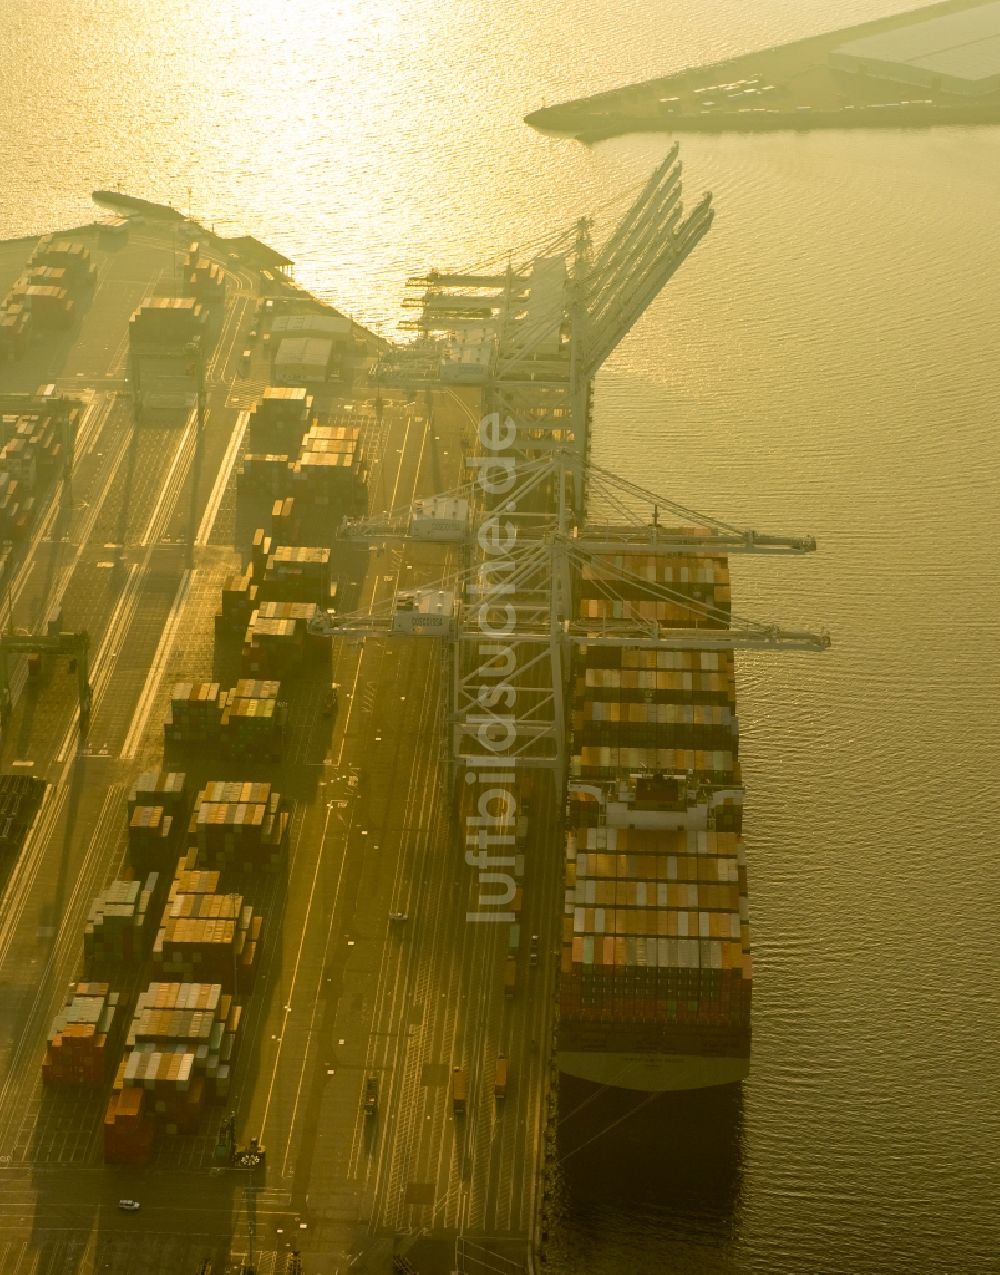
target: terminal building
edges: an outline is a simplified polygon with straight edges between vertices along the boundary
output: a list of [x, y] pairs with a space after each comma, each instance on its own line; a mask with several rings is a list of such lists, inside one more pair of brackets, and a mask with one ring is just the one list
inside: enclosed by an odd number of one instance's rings
[[935, 92], [974, 97], [1000, 92], [1000, 0], [938, 18], [920, 21], [844, 44], [831, 52], [829, 61], [832, 69], [893, 81]]

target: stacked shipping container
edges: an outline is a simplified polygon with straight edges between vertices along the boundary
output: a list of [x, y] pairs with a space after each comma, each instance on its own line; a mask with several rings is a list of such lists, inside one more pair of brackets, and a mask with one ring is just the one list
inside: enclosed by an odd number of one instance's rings
[[125, 1088], [123, 1076], [119, 1070], [105, 1114], [103, 1124], [103, 1156], [105, 1163], [139, 1166], [147, 1164], [155, 1144], [156, 1126], [144, 1088]]
[[129, 338], [131, 348], [166, 352], [183, 350], [187, 346], [202, 339], [206, 323], [205, 310], [194, 297], [152, 297], [144, 302], [132, 315], [129, 325]]
[[203, 747], [217, 740], [221, 716], [221, 707], [219, 698], [220, 686], [218, 682], [180, 682], [173, 686], [168, 714], [164, 724], [164, 749], [173, 744], [195, 747]]
[[174, 892], [163, 913], [163, 919], [153, 944], [153, 961], [158, 977], [167, 980], [209, 979], [221, 983], [230, 991], [248, 991], [255, 975], [262, 922], [239, 894], [193, 893]]
[[35, 494], [71, 460], [72, 446], [81, 415], [77, 408], [69, 408], [45, 387], [36, 396], [30, 411], [0, 415], [0, 537], [14, 540], [26, 531], [33, 515]]
[[290, 672], [300, 665], [309, 643], [308, 626], [319, 610], [315, 603], [283, 602], [262, 602], [252, 613], [244, 637], [241, 662], [244, 675], [251, 677], [271, 677]]
[[187, 804], [186, 779], [184, 773], [153, 770], [141, 774], [128, 794], [128, 845], [130, 862], [138, 871], [147, 871], [151, 868], [163, 871], [171, 867], [178, 838], [183, 830]]
[[212, 780], [199, 794], [191, 821], [189, 839], [199, 850], [198, 863], [201, 868], [218, 867], [262, 868], [281, 866], [286, 862], [290, 817], [287, 805], [269, 783], [239, 783]]
[[19, 358], [25, 351], [32, 331], [68, 327], [72, 322], [78, 305], [92, 284], [95, 274], [88, 251], [83, 245], [47, 236], [39, 240], [27, 268], [11, 286], [0, 305], [0, 360]]
[[254, 682], [244, 679], [232, 691], [220, 691], [219, 683], [177, 683], [173, 689], [170, 707], [164, 726], [164, 750], [174, 746], [196, 749], [220, 747], [230, 757], [261, 757], [273, 760], [280, 759], [287, 713], [285, 704], [277, 699], [281, 684], [275, 681]]
[[187, 293], [200, 302], [207, 305], [223, 299], [225, 291], [225, 273], [220, 265], [201, 256], [199, 243], [195, 242], [189, 246], [184, 258], [184, 282]]
[[249, 758], [266, 757], [272, 760], [280, 759], [282, 749], [286, 716], [286, 705], [278, 699], [280, 682], [242, 679], [225, 695], [220, 723], [220, 744], [225, 754], [232, 758]]
[[227, 1095], [242, 1011], [217, 983], [153, 982], [139, 997], [105, 1117], [105, 1162], [142, 1163], [149, 1157], [157, 1128], [169, 1133], [195, 1133], [200, 1128], [207, 1104]]
[[293, 490], [303, 489], [311, 503], [323, 506], [339, 501], [353, 502], [364, 481], [363, 459], [361, 447], [362, 426], [353, 419], [345, 423], [322, 425], [314, 422], [302, 441], [297, 460], [290, 466]]
[[330, 603], [330, 550], [326, 547], [289, 545], [279, 536], [281, 543], [266, 555], [258, 596], [261, 602], [310, 602], [325, 608]]
[[[91, 979], [121, 971], [123, 966], [142, 959], [148, 950], [163, 894], [158, 888], [159, 874], [153, 871], [142, 883], [135, 880], [115, 880], [92, 902], [84, 929], [84, 967], [87, 977]], [[142, 808], [138, 813], [154, 808]]]
[[[217, 984], [185, 982], [154, 982], [138, 997], [136, 1011], [129, 1029], [126, 1043], [133, 1059], [126, 1058], [124, 1071], [126, 1084], [141, 1075], [148, 1077], [154, 1066], [149, 1060], [150, 1055], [168, 1050], [193, 1053], [191, 1072], [205, 1077], [208, 1101], [220, 1100], [227, 1095], [242, 1015], [241, 1007]], [[147, 1057], [133, 1062], [137, 1052]]]
[[[221, 593], [220, 606], [215, 615], [215, 637], [217, 643], [241, 641], [257, 601], [258, 589], [254, 582], [253, 562], [244, 572], [230, 574], [224, 581]], [[264, 532], [258, 532], [258, 536], [263, 536]]]
[[748, 1043], [751, 973], [746, 905], [745, 855], [741, 839], [731, 831], [598, 827], [570, 828], [566, 843], [567, 912], [565, 917], [561, 969], [562, 1048], [579, 1048], [612, 1035], [621, 1049], [689, 1053], [727, 1053]]
[[[742, 812], [733, 657], [729, 652], [585, 647], [576, 656], [572, 705], [572, 778], [591, 787], [570, 791], [565, 848], [565, 900], [560, 973], [560, 1053], [745, 1058], [749, 1050], [751, 977], [744, 849], [739, 836]], [[731, 593], [726, 560], [696, 555], [609, 555], [580, 573], [578, 615], [598, 628], [606, 621], [639, 618], [672, 627], [727, 628]], [[605, 596], [603, 585], [613, 585], [614, 599]]]
[[286, 454], [274, 452], [248, 452], [243, 454], [236, 472], [236, 487], [238, 497], [254, 496], [262, 494], [275, 495], [286, 490], [290, 480], [290, 461]]
[[262, 396], [248, 417], [244, 442], [255, 452], [263, 447], [267, 454], [279, 454], [284, 458], [287, 478], [287, 463], [298, 451], [302, 437], [309, 427], [314, 397], [303, 387], [266, 387]]
[[110, 1060], [115, 1056], [122, 1033], [122, 1017], [119, 1007], [119, 994], [112, 991], [108, 983], [94, 982], [79, 982], [72, 986], [66, 1001], [51, 1025], [42, 1070], [43, 1084], [50, 1086], [70, 1086], [99, 1087], [107, 1081], [111, 1069]]

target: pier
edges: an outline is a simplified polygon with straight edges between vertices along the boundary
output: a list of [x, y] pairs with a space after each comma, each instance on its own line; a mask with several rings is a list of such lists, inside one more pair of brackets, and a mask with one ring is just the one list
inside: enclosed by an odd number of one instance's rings
[[1000, 91], [992, 90], [973, 97], [951, 89], [942, 77], [898, 79], [846, 69], [849, 61], [836, 58], [836, 51], [855, 42], [900, 31], [914, 24], [965, 15], [991, 6], [991, 0], [946, 0], [942, 3], [706, 65], [535, 110], [525, 117], [527, 123], [542, 131], [567, 134], [587, 143], [636, 132], [693, 133], [803, 131], [823, 129], [952, 127], [1000, 123]]

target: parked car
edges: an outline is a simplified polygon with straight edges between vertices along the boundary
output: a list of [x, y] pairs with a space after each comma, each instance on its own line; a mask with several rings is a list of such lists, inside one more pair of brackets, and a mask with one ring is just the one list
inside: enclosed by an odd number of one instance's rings
[[140, 1203], [133, 1199], [120, 1199], [118, 1202], [119, 1209], [126, 1211], [138, 1211], [140, 1208]]

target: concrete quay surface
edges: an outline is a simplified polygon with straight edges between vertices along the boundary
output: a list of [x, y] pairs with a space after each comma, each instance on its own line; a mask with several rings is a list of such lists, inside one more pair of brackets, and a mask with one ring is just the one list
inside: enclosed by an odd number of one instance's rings
[[[133, 225], [127, 243], [111, 247], [84, 233], [98, 268], [97, 289], [70, 332], [50, 338], [0, 370], [0, 393], [29, 392], [50, 381], [85, 404], [72, 480], [47, 492], [4, 584], [4, 618], [17, 630], [36, 632], [55, 603], [63, 605], [64, 627], [89, 630], [94, 700], [88, 731], [79, 732], [74, 680], [57, 660], [29, 687], [21, 658], [11, 660], [14, 713], [0, 739], [0, 765], [28, 762], [51, 786], [23, 850], [0, 873], [0, 1270], [11, 1273], [122, 1272], [238, 1271], [252, 1244], [258, 1272], [281, 1271], [292, 1248], [301, 1252], [304, 1273], [390, 1270], [401, 1255], [419, 1272], [528, 1269], [549, 1079], [549, 1054], [528, 1044], [551, 1039], [558, 882], [553, 815], [535, 820], [525, 883], [525, 930], [542, 935], [538, 967], [525, 968], [517, 997], [503, 999], [504, 927], [467, 924], [474, 889], [446, 788], [446, 653], [433, 639], [340, 640], [283, 684], [290, 724], [282, 762], [245, 764], [195, 755], [168, 759], [199, 786], [207, 778], [267, 780], [295, 802], [287, 872], [246, 876], [238, 886], [264, 917], [261, 969], [248, 999], [231, 1094], [196, 1136], [163, 1137], [150, 1167], [130, 1170], [102, 1165], [101, 1122], [107, 1093], [45, 1092], [39, 1071], [49, 1023], [82, 965], [82, 929], [89, 903], [125, 862], [127, 791], [140, 771], [163, 764], [162, 722], [174, 681], [214, 678], [232, 686], [236, 670], [214, 650], [213, 620], [222, 579], [245, 559], [246, 546], [232, 546], [238, 521], [234, 478], [244, 417], [267, 382], [267, 356], [257, 348], [248, 373], [239, 368], [261, 297], [261, 272], [224, 255], [228, 289], [206, 370], [207, 424], [135, 425], [126, 381], [127, 317], [152, 290], [172, 290], [187, 230], [151, 220]], [[370, 438], [369, 507], [379, 511], [456, 484], [475, 424], [476, 404], [470, 395], [386, 396]], [[334, 570], [360, 609], [386, 602], [397, 589], [440, 578], [450, 567], [447, 546], [335, 548]], [[213, 1164], [217, 1123], [232, 1107], [239, 1141], [258, 1136], [268, 1151], [266, 1183]], [[374, 408], [365, 359], [359, 357], [351, 383], [329, 388], [320, 406]], [[20, 272], [34, 245], [28, 240], [0, 245], [0, 294]], [[448, 1092], [452, 1066], [464, 1066], [470, 1083], [467, 1114], [453, 1116]], [[510, 1058], [509, 1097], [498, 1106], [491, 1088], [497, 1053]], [[323, 717], [319, 688], [333, 679], [343, 686], [337, 717]], [[361, 1100], [367, 1076], [378, 1078], [378, 1113], [366, 1118]], [[116, 1208], [125, 1195], [141, 1201], [137, 1214]], [[125, 999], [150, 975], [137, 969]]]

